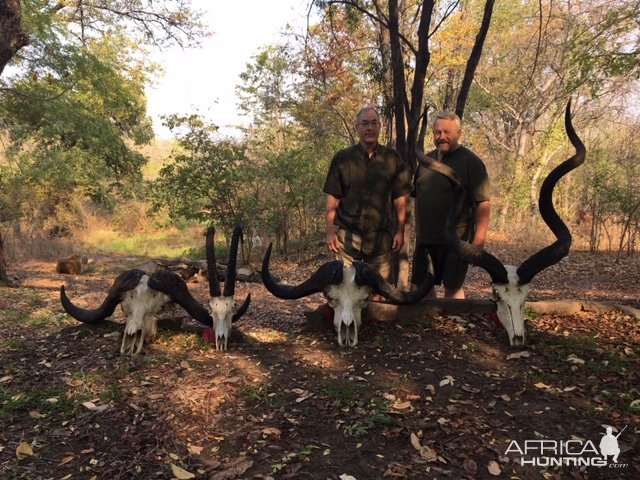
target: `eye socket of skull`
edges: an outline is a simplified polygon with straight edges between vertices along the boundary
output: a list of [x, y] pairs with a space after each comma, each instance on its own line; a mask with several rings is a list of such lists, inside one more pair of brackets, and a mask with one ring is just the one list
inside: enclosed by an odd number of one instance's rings
[[367, 306], [368, 301], [365, 297], [365, 299], [361, 299], [356, 302], [356, 308], [362, 309], [363, 308]]
[[335, 309], [338, 305], [339, 304], [339, 300], [336, 298], [331, 297], [327, 295], [326, 297], [327, 299], [328, 304], [333, 308]]

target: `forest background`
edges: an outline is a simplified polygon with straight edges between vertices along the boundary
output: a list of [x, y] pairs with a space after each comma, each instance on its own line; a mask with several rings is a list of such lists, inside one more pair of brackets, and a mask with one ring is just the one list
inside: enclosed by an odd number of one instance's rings
[[310, 20], [305, 35], [286, 30], [281, 42], [264, 46], [247, 64], [237, 87], [238, 106], [250, 120], [239, 136], [227, 137], [198, 113], [169, 115], [163, 120], [175, 138], [170, 141], [155, 140], [146, 108], [145, 87], [162, 66], [150, 61], [149, 50], [158, 46], [195, 47], [214, 30], [186, 0], [147, 2], [142, 0], [92, 1], [0, 0], [0, 142], [0, 279], [6, 279], [12, 263], [24, 256], [43, 257], [102, 249], [150, 255], [178, 256], [188, 254], [184, 247], [202, 244], [202, 228], [210, 223], [226, 234], [237, 224], [243, 225], [246, 238], [256, 234], [275, 243], [282, 254], [324, 241], [324, 196], [321, 189], [333, 152], [355, 142], [354, 113], [364, 104], [379, 105], [383, 118], [382, 142], [394, 145], [413, 166], [416, 148], [430, 149], [430, 124], [435, 113], [446, 108], [463, 115], [465, 142], [485, 160], [492, 180], [492, 232], [503, 232], [524, 245], [545, 241], [547, 235], [537, 212], [537, 195], [542, 181], [552, 168], [573, 153], [564, 130], [563, 113], [572, 98], [573, 125], [587, 147], [587, 163], [566, 177], [555, 191], [555, 204], [583, 249], [612, 251], [612, 262], [633, 254], [640, 248], [640, 140], [639, 62], [640, 46], [640, 4], [637, 0], [521, 1], [419, 1], [377, 0], [316, 1], [309, 4]]

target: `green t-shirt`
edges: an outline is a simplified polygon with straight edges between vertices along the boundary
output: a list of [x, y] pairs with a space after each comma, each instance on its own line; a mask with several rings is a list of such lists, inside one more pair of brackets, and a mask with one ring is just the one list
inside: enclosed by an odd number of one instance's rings
[[392, 232], [393, 216], [393, 200], [411, 192], [411, 173], [407, 164], [394, 149], [378, 145], [374, 156], [369, 159], [361, 143], [337, 152], [332, 160], [324, 186], [323, 191], [340, 199], [337, 211], [335, 223], [348, 230], [360, 234], [382, 230]]
[[[419, 164], [415, 177], [415, 196], [416, 228], [417, 244], [436, 244], [445, 242], [443, 234], [447, 218], [453, 199], [453, 187], [451, 183], [445, 176]], [[466, 147], [460, 146], [455, 150], [444, 155], [441, 161], [454, 170], [462, 183], [467, 189], [467, 203], [469, 207], [480, 202], [489, 200], [490, 187], [489, 180], [485, 165], [479, 157]], [[460, 236], [469, 232], [474, 220], [470, 218], [471, 208], [467, 208], [458, 223], [457, 230]], [[437, 158], [437, 152], [433, 151], [426, 155], [432, 158]]]

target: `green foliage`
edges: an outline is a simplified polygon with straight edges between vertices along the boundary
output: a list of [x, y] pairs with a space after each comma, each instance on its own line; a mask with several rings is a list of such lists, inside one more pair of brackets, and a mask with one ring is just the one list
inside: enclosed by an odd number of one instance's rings
[[47, 223], [59, 224], [58, 214], [79, 198], [85, 197], [111, 209], [122, 198], [140, 197], [144, 192], [141, 170], [147, 159], [132, 147], [149, 142], [153, 135], [150, 121], [146, 114], [145, 84], [156, 66], [146, 61], [147, 45], [169, 43], [192, 44], [207, 33], [196, 12], [190, 11], [189, 2], [169, 0], [152, 4], [141, 0], [122, 0], [75, 5], [60, 3], [54, 7], [32, 0], [26, 0], [22, 2], [23, 28], [30, 34], [30, 44], [21, 50], [14, 60], [10, 75], [3, 84], [9, 87], [0, 96], [0, 116], [3, 120], [1, 128], [7, 133], [7, 165], [0, 165], [0, 209], [4, 212], [2, 220], [26, 219], [35, 228], [47, 229]]
[[247, 387], [241, 390], [241, 394], [256, 401], [269, 407], [275, 407], [280, 402], [276, 397], [276, 393], [271, 391], [271, 384], [266, 383], [256, 387]]
[[252, 199], [245, 196], [242, 188], [246, 178], [246, 172], [251, 171], [252, 167], [245, 155], [245, 144], [231, 139], [219, 139], [215, 137], [216, 127], [207, 123], [197, 115], [184, 116], [174, 115], [166, 118], [166, 125], [177, 134], [178, 143], [185, 153], [177, 153], [169, 164], [160, 169], [158, 177], [153, 183], [151, 200], [153, 212], [166, 209], [171, 218], [183, 217], [205, 223], [214, 221], [228, 233], [238, 224], [245, 224], [251, 211]]
[[326, 395], [330, 398], [334, 399], [338, 406], [343, 407], [349, 407], [362, 400], [361, 393], [364, 388], [363, 385], [347, 380], [341, 380], [330, 383], [325, 386]]
[[[584, 173], [586, 188], [581, 189], [582, 212], [591, 218], [591, 250], [597, 250], [604, 237], [608, 239], [607, 249], [618, 251], [618, 260], [624, 251], [632, 252], [640, 240], [640, 166], [637, 160], [640, 155], [640, 141], [635, 133], [637, 129], [637, 121], [630, 118], [626, 125], [613, 127], [609, 125], [600, 131], [600, 138], [594, 141]], [[619, 231], [618, 242], [613, 246], [609, 230]]]

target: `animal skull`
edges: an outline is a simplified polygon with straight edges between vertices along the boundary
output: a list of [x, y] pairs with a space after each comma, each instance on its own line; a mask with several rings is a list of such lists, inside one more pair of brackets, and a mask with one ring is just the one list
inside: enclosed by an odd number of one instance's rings
[[211, 226], [206, 232], [206, 247], [210, 297], [209, 306], [212, 319], [216, 350], [226, 350], [228, 341], [231, 334], [233, 323], [245, 313], [250, 303], [252, 295], [248, 294], [243, 304], [236, 310], [234, 298], [236, 277], [236, 267], [239, 242], [242, 236], [242, 231], [240, 227], [235, 227], [231, 241], [224, 291], [221, 291], [217, 274], [214, 243], [215, 229]]
[[280, 298], [287, 299], [295, 299], [316, 293], [323, 292], [328, 300], [329, 305], [334, 309], [334, 326], [338, 334], [338, 343], [342, 346], [356, 346], [358, 342], [358, 334], [362, 320], [362, 310], [367, 304], [368, 298], [371, 293], [378, 293], [394, 303], [399, 304], [407, 304], [417, 302], [426, 295], [433, 285], [433, 276], [427, 275], [424, 284], [414, 291], [404, 292], [399, 290], [388, 282], [376, 271], [369, 265], [363, 262], [356, 262], [352, 265], [346, 265], [337, 260], [323, 264], [317, 270], [309, 279], [297, 286], [292, 286], [276, 283], [269, 270], [269, 264], [272, 248], [271, 243], [266, 251], [262, 266], [262, 276], [264, 285], [271, 293]]
[[529, 289], [529, 284], [519, 285], [516, 267], [508, 265], [506, 266], [508, 283], [504, 284], [499, 284], [495, 283], [492, 285], [493, 293], [493, 298], [496, 303], [497, 315], [500, 322], [507, 332], [510, 340], [510, 345], [524, 345], [525, 341], [524, 315], [525, 309], [525, 301], [528, 295]]
[[356, 284], [355, 280], [356, 272], [356, 268], [352, 265], [344, 265], [343, 270], [343, 281], [337, 285], [329, 285], [324, 292], [329, 304], [334, 310], [334, 326], [338, 335], [338, 344], [343, 347], [343, 341], [349, 346], [356, 346], [358, 342], [358, 334], [361, 324], [362, 309], [366, 307], [372, 287], [365, 285], [361, 286]]
[[212, 297], [209, 302], [210, 310], [213, 321], [215, 337], [215, 344], [216, 350], [226, 350], [228, 339], [231, 333], [233, 320], [232, 319], [235, 308], [235, 303], [232, 296], [228, 297], [221, 296], [219, 297]]
[[126, 354], [137, 355], [142, 351], [144, 343], [153, 340], [157, 333], [157, 316], [161, 311], [171, 300], [169, 296], [149, 288], [148, 284], [149, 276], [144, 275], [135, 289], [126, 292], [120, 305], [126, 319], [125, 329], [121, 347], [121, 354]]
[[529, 290], [529, 285], [536, 274], [557, 263], [568, 254], [572, 240], [571, 233], [554, 208], [552, 199], [554, 187], [563, 176], [584, 163], [586, 155], [585, 147], [572, 126], [570, 110], [571, 102], [569, 102], [565, 112], [565, 126], [567, 134], [577, 153], [555, 167], [544, 180], [539, 195], [539, 210], [543, 219], [557, 239], [554, 243], [542, 249], [530, 257], [518, 267], [505, 265], [497, 258], [485, 250], [460, 240], [456, 234], [457, 221], [464, 207], [465, 193], [463, 187], [454, 186], [455, 199], [447, 220], [445, 235], [447, 241], [461, 258], [486, 270], [491, 276], [494, 298], [496, 302], [497, 314], [500, 322], [507, 331], [511, 345], [524, 345], [525, 339], [524, 313], [525, 303]]
[[92, 324], [103, 320], [112, 315], [116, 308], [120, 304], [126, 320], [125, 331], [121, 346], [121, 354], [138, 355], [142, 350], [145, 342], [154, 338], [157, 333], [157, 316], [165, 306], [172, 301], [182, 306], [191, 316], [204, 325], [211, 325], [212, 321], [207, 311], [191, 296], [185, 283], [179, 275], [167, 270], [159, 270], [150, 276], [141, 270], [133, 269], [124, 272], [117, 277], [102, 304], [96, 309], [92, 310], [79, 308], [73, 304], [66, 294], [64, 286], [61, 286], [60, 295], [62, 306], [69, 315], [81, 322]]

